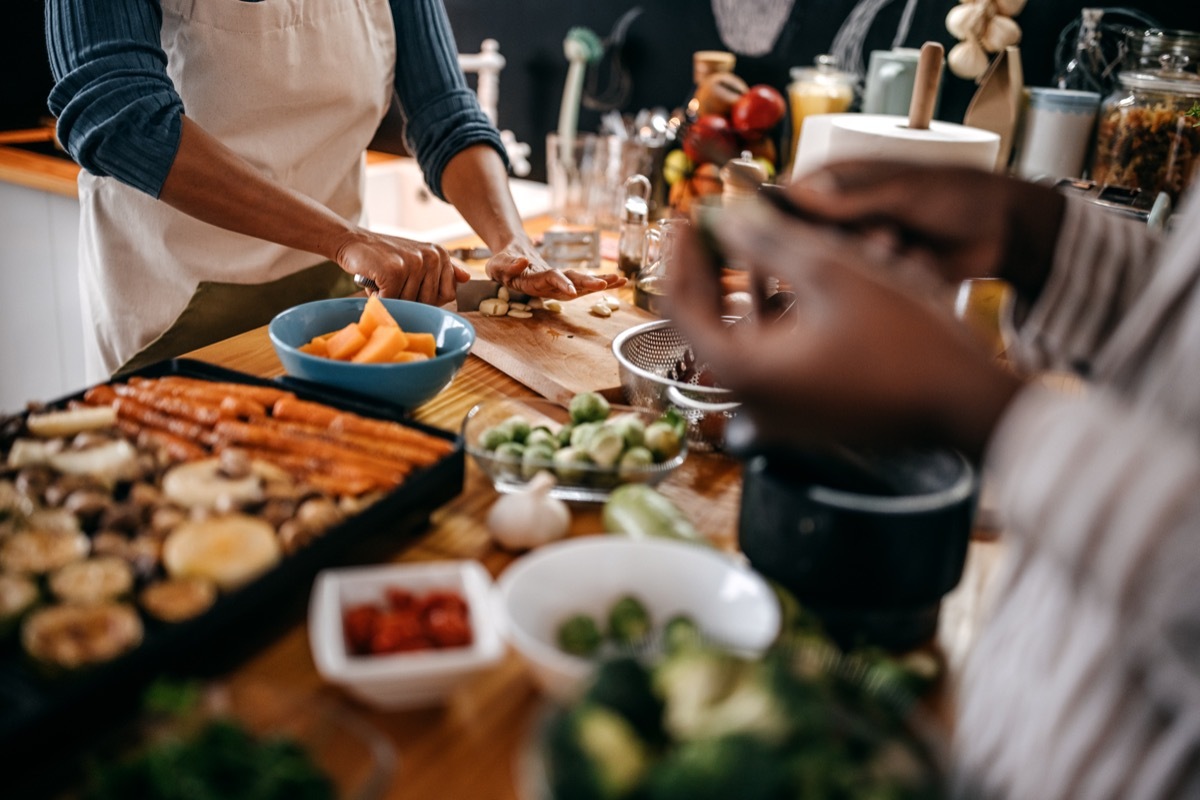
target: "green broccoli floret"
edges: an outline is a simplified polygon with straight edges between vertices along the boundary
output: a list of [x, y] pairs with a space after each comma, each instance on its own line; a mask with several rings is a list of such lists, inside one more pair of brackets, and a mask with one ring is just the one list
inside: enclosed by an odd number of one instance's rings
[[727, 800], [734, 797], [740, 800], [771, 800], [782, 797], [830, 797], [826, 795], [790, 794], [787, 790], [787, 770], [773, 747], [755, 738], [745, 735], [724, 737], [684, 743], [670, 751], [647, 775], [645, 796], [650, 800]]
[[552, 721], [547, 738], [550, 779], [553, 797], [575, 800], [613, 800], [628, 796], [641, 780], [648, 766], [646, 747], [627, 720], [610, 709], [590, 703], [585, 703]]
[[599, 648], [603, 638], [595, 619], [585, 614], [577, 614], [568, 618], [558, 627], [557, 640], [559, 648], [569, 654], [584, 657], [589, 657], [595, 654]]
[[608, 616], [608, 635], [612, 641], [620, 645], [634, 645], [645, 641], [651, 632], [651, 621], [649, 613], [640, 600], [632, 596], [621, 597], [610, 609]]
[[661, 743], [666, 736], [662, 726], [663, 703], [653, 691], [649, 672], [633, 657], [620, 657], [605, 661], [598, 668], [595, 678], [584, 698], [586, 702], [602, 706], [619, 713], [634, 729], [643, 740], [656, 745]]

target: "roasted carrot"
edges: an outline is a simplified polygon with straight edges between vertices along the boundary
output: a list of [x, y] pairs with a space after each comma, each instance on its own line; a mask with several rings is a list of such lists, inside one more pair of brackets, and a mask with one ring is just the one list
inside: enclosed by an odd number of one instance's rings
[[173, 461], [191, 461], [206, 458], [209, 454], [206, 449], [183, 438], [163, 430], [144, 426], [127, 419], [119, 419], [118, 426], [125, 434], [135, 440], [140, 448], [156, 449], [164, 452]]
[[211, 427], [222, 418], [219, 408], [191, 399], [157, 392], [152, 386], [134, 386], [126, 384], [119, 384], [113, 387], [119, 396], [129, 398], [143, 405], [174, 417], [181, 418], [206, 427]]
[[317, 425], [324, 427], [329, 426], [342, 412], [323, 404], [302, 400], [293, 396], [286, 398], [281, 398], [272, 405], [271, 412], [274, 419]]
[[266, 416], [266, 404], [250, 398], [231, 396], [228, 392], [216, 386], [189, 385], [142, 378], [131, 378], [129, 384], [163, 395], [179, 397], [217, 408], [222, 416], [246, 419]]
[[411, 468], [406, 465], [397, 464], [365, 454], [321, 437], [302, 433], [284, 433], [266, 426], [243, 423], [228, 420], [217, 423], [216, 434], [219, 442], [232, 443], [291, 453], [305, 453], [335, 462], [353, 465], [365, 473], [378, 477], [383, 482], [399, 483]]
[[191, 421], [169, 415], [158, 410], [144, 405], [129, 397], [119, 397], [113, 402], [119, 417], [149, 428], [159, 429], [192, 442], [208, 445], [213, 441], [213, 432], [204, 426]]
[[421, 463], [430, 463], [453, 449], [453, 445], [447, 441], [396, 423], [379, 420], [373, 420], [348, 412], [339, 411], [328, 406], [292, 398], [276, 401], [272, 409], [273, 419], [325, 427], [335, 435], [353, 435], [357, 437], [367, 437], [421, 449], [433, 455], [431, 459], [421, 459]]
[[295, 397], [291, 391], [265, 386], [216, 381], [210, 381], [182, 376], [173, 375], [161, 377], [156, 380], [165, 384], [185, 385], [211, 389], [219, 389], [223, 391], [229, 396], [252, 399], [267, 405], [271, 404], [283, 397]]
[[100, 384], [88, 390], [84, 395], [84, 402], [90, 405], [111, 405], [116, 400], [117, 396], [116, 392], [112, 386], [108, 384]]

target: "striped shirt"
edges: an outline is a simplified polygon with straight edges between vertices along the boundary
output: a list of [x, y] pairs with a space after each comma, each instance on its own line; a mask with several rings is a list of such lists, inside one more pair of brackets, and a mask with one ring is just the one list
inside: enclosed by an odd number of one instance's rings
[[[173, 162], [180, 140], [184, 106], [168, 75], [166, 57], [160, 43], [161, 9], [158, 0], [47, 0], [46, 27], [50, 61], [56, 81], [49, 98], [49, 108], [58, 118], [58, 138], [81, 166], [96, 176], [110, 176], [157, 198]], [[405, 122], [405, 138], [411, 152], [417, 157], [431, 190], [440, 197], [442, 171], [453, 156], [471, 144], [488, 143], [505, 157], [499, 134], [483, 114], [457, 63], [457, 50], [442, 0], [389, 0], [398, 44], [395, 87]]]
[[988, 465], [1009, 544], [1009, 559], [992, 614], [963, 672], [956, 735], [956, 794], [963, 797], [1030, 799], [1200, 797], [1200, 193], [1195, 193], [1176, 217], [1174, 233], [1161, 242], [1143, 226], [1075, 201], [1069, 205], [1050, 280], [1022, 326], [1016, 358], [1030, 368], [1082, 367], [1091, 375], [1087, 393], [1071, 397], [1032, 387], [1024, 390], [1003, 417], [990, 446]]

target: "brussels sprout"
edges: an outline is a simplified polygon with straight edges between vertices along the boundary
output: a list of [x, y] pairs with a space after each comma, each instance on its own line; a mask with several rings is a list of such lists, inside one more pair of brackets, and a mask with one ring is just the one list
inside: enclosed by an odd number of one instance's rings
[[537, 472], [553, 468], [555, 449], [549, 445], [544, 444], [526, 444], [522, 459], [521, 474], [525, 480], [530, 480]]
[[588, 455], [598, 466], [604, 469], [608, 469], [614, 466], [620, 458], [625, 445], [622, 435], [616, 430], [606, 425], [602, 425], [589, 439], [585, 448]]
[[634, 448], [643, 445], [646, 424], [636, 414], [628, 413], [609, 419], [606, 424], [617, 430], [622, 435], [626, 448]]
[[591, 462], [586, 453], [579, 449], [572, 447], [565, 447], [555, 452], [553, 456], [554, 469], [560, 481], [566, 483], [580, 483], [590, 470]]
[[676, 430], [670, 423], [663, 421], [656, 421], [646, 428], [644, 439], [645, 446], [650, 450], [657, 462], [667, 461], [678, 455], [682, 448], [682, 439]]
[[558, 449], [560, 444], [555, 434], [544, 426], [538, 426], [531, 430], [525, 440], [526, 447], [547, 446], [554, 450]]
[[511, 441], [510, 432], [500, 426], [486, 428], [479, 436], [478, 441], [479, 446], [486, 450], [490, 451], [494, 450], [504, 443]]
[[664, 650], [669, 654], [677, 653], [687, 649], [699, 646], [702, 642], [701, 632], [693, 619], [685, 614], [678, 614], [667, 621], [662, 630], [662, 635]]
[[585, 614], [577, 614], [568, 618], [561, 623], [557, 632], [557, 640], [559, 648], [566, 653], [583, 657], [589, 657], [595, 654], [599, 648], [602, 641], [602, 635], [596, 622], [593, 618]]
[[647, 609], [636, 597], [629, 595], [620, 599], [610, 608], [608, 618], [608, 635], [614, 642], [624, 645], [631, 645], [643, 642], [651, 631], [651, 621]]
[[570, 420], [575, 423], [603, 421], [610, 414], [610, 405], [605, 398], [594, 392], [584, 392], [574, 396], [569, 405]]
[[497, 472], [501, 475], [513, 478], [519, 477], [521, 472], [520, 468], [523, 460], [524, 446], [516, 442], [508, 441], [496, 448], [494, 454]]
[[585, 449], [588, 445], [591, 439], [600, 428], [602, 423], [594, 422], [588, 422], [575, 425], [570, 436], [570, 446], [577, 448]]
[[618, 474], [623, 479], [627, 479], [641, 475], [644, 471], [655, 464], [653, 455], [647, 448], [639, 446], [630, 448], [621, 456], [618, 466]]
[[510, 417], [499, 425], [500, 428], [507, 431], [511, 441], [519, 443], [524, 443], [531, 430], [530, 422], [524, 417], [519, 415], [515, 415]]
[[570, 445], [575, 425], [572, 423], [567, 423], [560, 428], [556, 435], [557, 440], [560, 447], [565, 447]]

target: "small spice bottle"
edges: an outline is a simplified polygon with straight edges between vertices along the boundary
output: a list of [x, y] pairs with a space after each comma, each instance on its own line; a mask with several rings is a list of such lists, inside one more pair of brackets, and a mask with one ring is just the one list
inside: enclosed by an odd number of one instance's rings
[[647, 177], [636, 173], [625, 180], [624, 187], [624, 197], [618, 249], [618, 268], [626, 277], [633, 278], [641, 270], [645, 236], [648, 222], [651, 185]]

